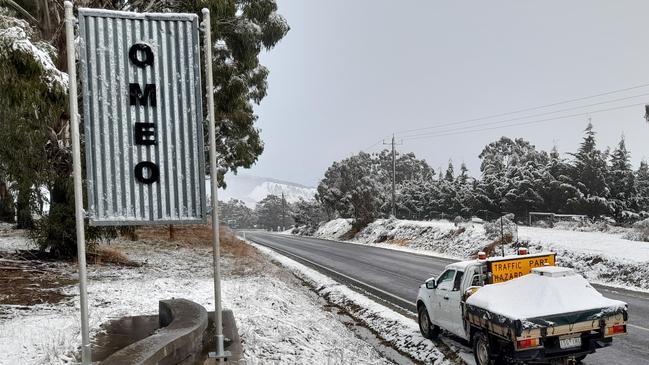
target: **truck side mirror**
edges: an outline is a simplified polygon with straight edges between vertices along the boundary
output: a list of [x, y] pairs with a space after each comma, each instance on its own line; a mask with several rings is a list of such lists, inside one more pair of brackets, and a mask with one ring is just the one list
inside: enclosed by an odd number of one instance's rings
[[425, 284], [427, 289], [435, 289], [437, 285], [436, 286], [436, 281], [435, 277], [429, 278], [431, 279], [426, 280]]

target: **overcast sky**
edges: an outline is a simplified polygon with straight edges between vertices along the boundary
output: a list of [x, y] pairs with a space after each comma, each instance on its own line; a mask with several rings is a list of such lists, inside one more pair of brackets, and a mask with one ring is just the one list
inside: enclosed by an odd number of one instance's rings
[[[397, 148], [425, 159], [436, 169], [445, 168], [450, 157], [457, 166], [464, 161], [473, 175], [479, 175], [479, 153], [486, 144], [503, 136], [526, 138], [539, 148], [549, 150], [556, 143], [562, 153], [574, 151], [581, 141], [588, 118], [585, 114], [563, 119], [468, 133], [462, 127], [475, 130], [589, 112], [601, 147], [614, 146], [624, 133], [636, 167], [641, 158], [649, 158], [649, 125], [643, 120], [643, 105], [604, 112], [593, 111], [649, 102], [649, 86], [538, 110], [441, 127], [447, 123], [509, 112], [632, 87], [649, 83], [649, 1], [515, 1], [424, 1], [330, 0], [324, 1], [278, 0], [279, 11], [289, 22], [292, 29], [276, 48], [262, 55], [262, 63], [270, 69], [268, 97], [256, 109], [266, 148], [255, 167], [245, 172], [315, 186], [331, 163], [363, 150], [374, 152], [385, 146], [374, 143], [394, 132], [405, 142]], [[410, 139], [406, 135], [450, 131], [451, 135]], [[573, 108], [622, 98], [628, 99], [577, 109]], [[409, 132], [403, 131], [436, 126], [438, 128]], [[530, 114], [541, 116], [520, 120]], [[547, 113], [563, 109], [571, 109], [553, 114]]]

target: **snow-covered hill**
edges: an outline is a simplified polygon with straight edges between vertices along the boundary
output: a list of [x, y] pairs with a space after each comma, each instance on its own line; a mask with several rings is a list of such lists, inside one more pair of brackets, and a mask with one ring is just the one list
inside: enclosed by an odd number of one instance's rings
[[[287, 201], [291, 203], [297, 201], [301, 198], [307, 200], [313, 199], [316, 192], [316, 188], [306, 186], [296, 183], [269, 178], [243, 174], [236, 175], [228, 174], [225, 179], [227, 185], [226, 189], [219, 189], [219, 200], [226, 201], [233, 199], [241, 200], [247, 205], [252, 208], [255, 204], [263, 199], [268, 195], [274, 195], [281, 196], [283, 193]], [[209, 179], [206, 183], [209, 191]]]

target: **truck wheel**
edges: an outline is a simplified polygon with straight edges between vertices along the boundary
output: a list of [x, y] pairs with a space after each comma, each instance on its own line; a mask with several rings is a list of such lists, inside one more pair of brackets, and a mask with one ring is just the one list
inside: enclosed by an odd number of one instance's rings
[[491, 357], [491, 353], [490, 344], [488, 339], [486, 335], [482, 332], [477, 332], [474, 336], [473, 347], [474, 357], [477, 365], [489, 365], [493, 364]]
[[421, 333], [424, 338], [431, 339], [437, 339], [440, 331], [439, 327], [431, 323], [427, 310], [425, 306], [421, 306], [418, 311], [418, 318], [419, 328]]

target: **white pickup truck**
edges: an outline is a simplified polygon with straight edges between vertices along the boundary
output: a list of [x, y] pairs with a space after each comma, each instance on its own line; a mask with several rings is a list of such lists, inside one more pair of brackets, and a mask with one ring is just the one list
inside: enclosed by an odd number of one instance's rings
[[478, 365], [540, 363], [575, 364], [597, 349], [611, 345], [613, 336], [626, 333], [626, 324], [628, 316], [626, 303], [605, 298], [590, 285], [586, 280], [571, 269], [554, 266], [555, 254], [545, 254], [523, 255], [459, 262], [448, 265], [438, 277], [429, 279], [420, 287], [417, 302], [420, 331], [424, 337], [432, 339], [437, 337], [442, 329], [469, 342], [473, 347], [475, 360]]

